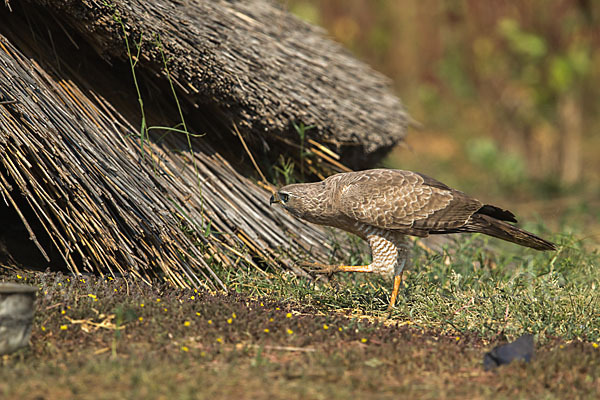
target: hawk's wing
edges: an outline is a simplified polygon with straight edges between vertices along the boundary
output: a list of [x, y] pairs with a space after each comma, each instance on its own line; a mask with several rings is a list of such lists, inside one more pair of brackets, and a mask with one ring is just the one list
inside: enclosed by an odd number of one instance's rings
[[378, 169], [346, 174], [338, 183], [340, 211], [346, 216], [361, 223], [385, 229], [402, 231], [414, 235], [425, 236], [431, 231], [442, 231], [463, 226], [475, 212], [483, 206], [481, 202], [449, 187], [440, 182], [426, 176], [408, 171]]

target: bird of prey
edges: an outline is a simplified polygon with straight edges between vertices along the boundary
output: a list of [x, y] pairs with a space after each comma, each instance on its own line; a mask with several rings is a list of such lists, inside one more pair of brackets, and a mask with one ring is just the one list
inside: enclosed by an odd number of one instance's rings
[[408, 257], [408, 249], [405, 239], [406, 235], [425, 237], [431, 234], [444, 234], [465, 232], [482, 233], [537, 250], [556, 250], [556, 245], [509, 223], [517, 222], [513, 213], [495, 206], [486, 204], [425, 175], [409, 171], [385, 169], [368, 170], [335, 174], [320, 182], [292, 184], [280, 188], [270, 199], [270, 204], [277, 203], [294, 216], [312, 223], [335, 227], [356, 235], [369, 243], [372, 254], [372, 261], [369, 265], [351, 266], [332, 266], [319, 263], [312, 264], [323, 272], [370, 272], [394, 277], [394, 284], [388, 310], [394, 306], [402, 279], [402, 272]]

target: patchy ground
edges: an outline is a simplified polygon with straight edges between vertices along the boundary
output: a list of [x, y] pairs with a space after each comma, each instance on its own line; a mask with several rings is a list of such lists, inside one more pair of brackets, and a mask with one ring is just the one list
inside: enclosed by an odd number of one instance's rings
[[77, 279], [55, 273], [27, 274], [4, 271], [2, 280], [33, 284], [39, 287], [36, 319], [30, 347], [4, 357], [0, 378], [0, 397], [5, 399], [126, 398], [346, 398], [397, 398], [401, 396], [420, 398], [463, 398], [516, 397], [555, 398], [594, 397], [600, 389], [600, 352], [594, 343], [549, 341], [538, 349], [534, 361], [529, 364], [514, 363], [486, 373], [482, 367], [482, 357], [499, 339], [485, 340], [474, 334], [444, 335], [416, 326], [408, 320], [387, 320], [339, 312], [326, 313], [293, 300], [286, 301], [204, 291], [180, 290], [165, 287], [127, 286], [122, 280], [109, 280], [88, 276]]

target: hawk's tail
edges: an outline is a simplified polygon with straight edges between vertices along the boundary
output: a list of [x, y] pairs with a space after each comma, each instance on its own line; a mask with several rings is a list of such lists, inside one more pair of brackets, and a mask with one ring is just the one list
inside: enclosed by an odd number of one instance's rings
[[539, 250], [556, 250], [557, 248], [555, 244], [506, 222], [500, 220], [486, 214], [474, 213], [466, 225], [459, 229], [464, 232], [477, 232], [482, 233], [524, 246]]

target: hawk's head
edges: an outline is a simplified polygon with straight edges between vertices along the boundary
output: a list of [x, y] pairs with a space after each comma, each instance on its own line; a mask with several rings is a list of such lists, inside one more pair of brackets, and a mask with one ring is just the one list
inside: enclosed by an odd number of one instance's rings
[[327, 197], [327, 189], [322, 181], [315, 183], [305, 183], [288, 185], [281, 188], [270, 197], [270, 204], [277, 203], [281, 204], [288, 212], [297, 217], [313, 222], [318, 223], [322, 212], [324, 203]]
[[287, 210], [295, 214], [294, 209], [299, 211], [305, 208], [305, 202], [306, 188], [309, 184], [291, 184], [281, 188], [275, 193], [271, 196], [270, 200], [270, 204], [276, 203], [280, 204]]

